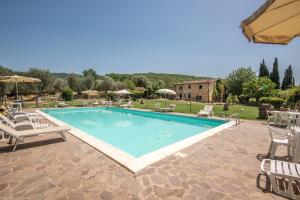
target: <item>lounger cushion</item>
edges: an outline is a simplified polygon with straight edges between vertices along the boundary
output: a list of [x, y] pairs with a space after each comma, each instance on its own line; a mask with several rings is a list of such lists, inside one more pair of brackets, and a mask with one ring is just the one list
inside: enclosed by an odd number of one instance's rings
[[17, 131], [6, 125], [2, 124], [0, 124], [0, 130], [1, 130], [14, 137], [19, 138], [27, 137], [32, 136], [48, 133], [54, 132], [58, 132], [70, 130], [70, 128], [66, 126], [61, 126], [53, 127], [38, 129], [34, 129], [22, 131]]

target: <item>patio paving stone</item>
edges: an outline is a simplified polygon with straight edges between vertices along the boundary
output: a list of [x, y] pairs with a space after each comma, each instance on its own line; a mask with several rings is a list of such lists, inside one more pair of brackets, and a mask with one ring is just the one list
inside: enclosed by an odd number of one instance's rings
[[[203, 140], [150, 166], [139, 173], [134, 174], [97, 150], [71, 135], [67, 134], [68, 141], [63, 142], [57, 134], [52, 134], [34, 137], [26, 139], [24, 144], [20, 144], [16, 152], [11, 152], [11, 147], [4, 142], [0, 142], [0, 200], [36, 199], [43, 200], [66, 199], [119, 200], [131, 200], [184, 199], [188, 200], [199, 199], [284, 199], [279, 196], [270, 192], [262, 192], [255, 183], [259, 173], [260, 165], [259, 154], [267, 153], [269, 142], [269, 137], [265, 123], [261, 121], [244, 121], [238, 126], [231, 127], [213, 136]], [[280, 156], [286, 153], [284, 149], [280, 149]], [[261, 183], [263, 187], [266, 178], [262, 177]]]

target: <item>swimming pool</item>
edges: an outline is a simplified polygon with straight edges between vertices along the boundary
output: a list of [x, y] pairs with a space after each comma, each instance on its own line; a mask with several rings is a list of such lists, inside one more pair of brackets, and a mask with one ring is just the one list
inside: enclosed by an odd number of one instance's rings
[[[45, 115], [52, 121], [70, 125], [77, 133], [73, 134], [93, 146], [98, 146], [102, 152], [120, 162], [116, 157], [124, 157], [119, 159], [131, 160], [139, 161], [138, 165], [146, 159], [148, 163], [162, 157], [159, 152], [164, 155], [173, 153], [187, 146], [186, 142], [190, 139], [190, 143], [193, 142], [192, 139], [197, 140], [196, 136], [212, 133], [211, 131], [219, 127], [229, 126], [226, 121], [220, 120], [199, 118], [154, 112], [150, 112], [128, 109], [124, 109], [113, 107], [100, 107], [96, 108], [78, 108], [50, 109]], [[101, 143], [92, 145], [92, 140], [96, 140]], [[175, 145], [182, 148], [169, 148]], [[118, 156], [111, 154], [119, 154]], [[155, 159], [155, 153], [157, 155]], [[130, 169], [127, 165], [126, 167]]]

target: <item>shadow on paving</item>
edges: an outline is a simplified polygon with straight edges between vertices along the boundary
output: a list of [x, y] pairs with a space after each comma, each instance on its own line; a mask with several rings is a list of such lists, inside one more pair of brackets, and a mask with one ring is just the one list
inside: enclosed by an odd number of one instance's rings
[[[54, 138], [52, 139], [48, 139], [36, 141], [30, 142], [26, 142], [19, 144], [16, 150], [17, 151], [23, 150], [26, 149], [33, 148], [41, 146], [50, 145], [56, 143], [64, 142], [63, 138]], [[12, 152], [13, 146], [8, 144], [7, 145], [0, 147], [0, 153], [5, 153]]]
[[[269, 177], [267, 175], [260, 173], [259, 173], [257, 177], [256, 184], [257, 184], [257, 188], [262, 189], [260, 190], [264, 193], [271, 193], [277, 196], [279, 196], [286, 199], [291, 199], [287, 197], [276, 193], [273, 191], [272, 190], [271, 182]], [[276, 181], [278, 185], [281, 190], [286, 190], [288, 187], [288, 181], [285, 180], [281, 178], [276, 178]], [[300, 193], [300, 182], [297, 182], [293, 184], [293, 189], [295, 193], [299, 195]], [[263, 183], [264, 183], [264, 187], [260, 184]], [[262, 177], [265, 177], [263, 180]]]

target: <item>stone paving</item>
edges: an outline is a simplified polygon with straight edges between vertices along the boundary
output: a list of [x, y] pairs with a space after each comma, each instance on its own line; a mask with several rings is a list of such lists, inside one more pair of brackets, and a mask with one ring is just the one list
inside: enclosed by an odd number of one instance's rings
[[[0, 199], [10, 199], [17, 200], [26, 199], [30, 200], [41, 199], [87, 199], [96, 200], [100, 199], [133, 200], [145, 199], [149, 200], [164, 199], [172, 200], [179, 199], [193, 200], [198, 199], [282, 199], [269, 191], [264, 192], [256, 186], [260, 162], [258, 154], [266, 154], [269, 143], [269, 138], [266, 125], [258, 121], [243, 121], [240, 125], [229, 128], [159, 162], [136, 174], [132, 173], [92, 147], [69, 134], [67, 142], [63, 142], [57, 134], [51, 134], [29, 138], [19, 146], [16, 152], [10, 152], [11, 148], [4, 142], [0, 143]], [[265, 186], [265, 177], [261, 176], [260, 185]]]

